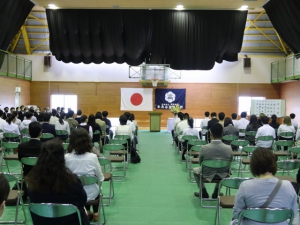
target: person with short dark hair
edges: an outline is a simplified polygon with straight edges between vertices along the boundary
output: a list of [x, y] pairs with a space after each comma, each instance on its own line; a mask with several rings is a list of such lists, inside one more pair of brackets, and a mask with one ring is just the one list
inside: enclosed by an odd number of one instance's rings
[[134, 135], [133, 137], [133, 133], [131, 128], [128, 124], [127, 126], [127, 121], [128, 119], [126, 115], [121, 115], [119, 118], [120, 125], [116, 127], [115, 131], [115, 135], [129, 135], [132, 142]]
[[15, 124], [16, 119], [14, 115], [9, 113], [6, 118], [6, 122], [3, 126], [3, 132], [6, 133], [12, 133], [20, 135], [19, 127]]
[[220, 112], [218, 115], [220, 125], [221, 124], [224, 128], [224, 123], [225, 113], [224, 112]]
[[[219, 159], [225, 160], [232, 161], [233, 156], [233, 152], [230, 146], [222, 143], [221, 139], [223, 134], [223, 128], [221, 124], [217, 123], [214, 123], [210, 130], [212, 140], [210, 144], [204, 145], [201, 149], [199, 156], [199, 164], [201, 165], [204, 160], [208, 160]], [[209, 181], [209, 182], [214, 179], [222, 179], [229, 176], [230, 172], [230, 168], [226, 168], [216, 169], [203, 167], [201, 172], [199, 167], [193, 169], [194, 176], [199, 189], [202, 188], [202, 198], [209, 198], [209, 196], [203, 182], [200, 188], [200, 174], [202, 171], [202, 177]], [[218, 198], [218, 184], [216, 184], [214, 191], [211, 198]], [[199, 198], [199, 192], [195, 192], [194, 195]]]
[[295, 119], [296, 115], [293, 113], [291, 113], [290, 116], [292, 124], [295, 128], [296, 131], [298, 128], [298, 124], [296, 120]]
[[[29, 134], [31, 138], [28, 142], [26, 142], [19, 144], [18, 149], [18, 156], [19, 162], [22, 158], [27, 157], [38, 157], [39, 154], [41, 150], [42, 142], [40, 141], [40, 137], [42, 133], [42, 127], [40, 123], [38, 122], [31, 122], [28, 127]], [[26, 176], [32, 168], [32, 166], [26, 166], [26, 164], [23, 168], [24, 175]]]
[[68, 137], [69, 134], [70, 136], [70, 130], [69, 123], [66, 121], [64, 121], [64, 114], [60, 114], [60, 116], [59, 120], [55, 122], [54, 127], [55, 125], [55, 130], [58, 130], [67, 131], [68, 135], [57, 135], [61, 140], [65, 141]]
[[[59, 118], [61, 113], [61, 108], [59, 107], [57, 107], [55, 117]], [[53, 114], [53, 108], [52, 110], [52, 116]]]
[[80, 127], [86, 130], [89, 134], [92, 139], [93, 135], [93, 130], [91, 126], [87, 124], [87, 117], [86, 115], [82, 115], [80, 118], [80, 122], [81, 121], [79, 125], [76, 127], [78, 128]]
[[54, 135], [55, 136], [56, 136], [55, 127], [54, 125], [50, 124], [49, 123], [50, 117], [51, 117], [49, 113], [44, 113], [43, 118], [44, 121], [42, 125], [42, 133], [50, 133]]
[[[189, 115], [190, 114], [187, 113], [183, 114], [182, 118], [184, 119], [179, 122], [178, 122], [174, 131], [175, 135], [175, 142], [178, 147], [180, 147], [179, 142], [181, 142], [181, 140], [183, 135], [181, 134], [180, 133], [184, 131], [184, 129], [189, 127], [188, 122], [187, 124], [188, 117], [189, 119]], [[179, 151], [181, 150], [180, 148]]]
[[[240, 213], [244, 210], [248, 208], [261, 208], [265, 204], [272, 192], [280, 181], [280, 186], [276, 194], [272, 200], [265, 208], [288, 208], [294, 211], [295, 216], [298, 212], [297, 195], [290, 181], [285, 180], [279, 181], [279, 179], [275, 177], [277, 170], [277, 166], [275, 157], [271, 149], [259, 148], [253, 151], [250, 161], [250, 170], [254, 177], [257, 178], [248, 180], [242, 182], [235, 196], [235, 201], [233, 209], [233, 219], [237, 220]], [[244, 225], [262, 224], [250, 220], [244, 219], [241, 223]], [[285, 220], [284, 222], [278, 224], [288, 224]]]
[[[257, 130], [262, 126], [258, 123], [257, 116], [253, 114], [254, 115], [251, 115], [249, 124], [248, 124], [246, 128], [246, 132], [250, 131], [254, 131], [257, 132]], [[246, 136], [245, 139], [249, 141], [251, 145], [255, 145], [255, 136]]]
[[9, 109], [10, 108], [6, 107], [4, 109], [3, 115], [3, 119], [6, 120]]
[[[75, 174], [70, 171], [66, 166], [65, 161], [64, 149], [60, 140], [51, 140], [43, 143], [37, 163], [25, 178], [25, 180], [28, 184], [30, 203], [48, 203], [71, 204], [78, 208], [81, 216], [82, 225], [89, 225], [88, 218], [84, 209], [85, 204], [87, 201], [87, 194], [83, 187], [81, 182]], [[32, 216], [33, 224], [43, 224], [47, 225], [54, 224], [60, 225], [65, 224], [78, 224], [78, 217], [76, 213], [71, 215], [54, 219], [41, 217], [34, 214], [30, 215]]]
[[[209, 131], [210, 129], [214, 124], [219, 122], [219, 120], [215, 117], [217, 116], [216, 112], [212, 112], [211, 115], [211, 120], [208, 121], [208, 124], [207, 127]], [[209, 142], [211, 141], [210, 136], [210, 132], [207, 133], [208, 137], [208, 142]]]
[[[31, 119], [31, 117], [34, 115], [30, 112], [26, 112], [25, 115], [25, 119], [21, 122], [20, 126], [20, 130], [22, 133], [22, 130], [27, 129], [28, 129], [29, 124], [32, 122]], [[24, 134], [25, 136], [29, 136], [30, 135]]]
[[15, 111], [15, 107], [11, 107], [10, 109], [10, 113], [13, 113]]
[[[93, 147], [88, 133], [85, 129], [81, 128], [76, 128], [70, 136], [70, 141], [67, 150], [68, 153], [65, 156], [66, 163], [66, 167], [70, 169], [74, 173], [78, 175], [82, 175], [95, 176], [102, 182], [104, 179], [98, 159], [96, 154], [91, 153], [92, 147]], [[84, 186], [84, 190], [86, 191], [87, 195], [87, 201], [94, 200], [99, 198], [99, 189], [98, 184], [91, 184], [93, 185]], [[90, 210], [90, 206], [86, 206], [87, 211], [89, 216], [93, 216], [93, 221], [98, 221], [98, 205], [93, 205], [93, 214]]]
[[[183, 134], [182, 134], [183, 136], [188, 135], [194, 136], [198, 138], [196, 139], [200, 139], [199, 132], [195, 127], [194, 129], [194, 119], [191, 117], [190, 116], [187, 120], [187, 122], [189, 126], [190, 127], [188, 127], [183, 130]], [[186, 148], [187, 142], [182, 140], [183, 143], [182, 144], [184, 148], [182, 152], [182, 161], [183, 161], [187, 160], [185, 158], [185, 154], [187, 150]]]
[[174, 127], [172, 131], [171, 131], [173, 140], [174, 142], [176, 137], [177, 139], [178, 134], [176, 132], [176, 127], [179, 122], [183, 120], [183, 118], [184, 114], [182, 112], [178, 112], [177, 116], [174, 120]]
[[5, 203], [8, 197], [10, 190], [10, 186], [8, 181], [3, 174], [0, 174], [0, 219], [3, 215], [5, 207]]
[[[102, 119], [102, 113], [100, 112], [96, 112], [95, 117], [96, 120], [94, 121], [98, 124], [99, 124], [100, 127], [102, 132], [102, 139], [103, 137], [103, 140], [106, 135], [106, 124]], [[104, 141], [102, 144], [104, 145]]]
[[109, 135], [109, 136], [111, 140], [113, 136], [113, 132], [110, 130], [112, 126], [111, 123], [111, 121], [106, 117], [108, 116], [108, 112], [107, 111], [103, 111], [102, 114], [103, 118], [102, 119], [106, 124], [106, 134]]
[[79, 125], [81, 123], [81, 119], [80, 118], [82, 114], [82, 110], [77, 110], [77, 115], [75, 119], [78, 123]]
[[[246, 119], [247, 115], [247, 112], [242, 112], [241, 114], [241, 118], [242, 119], [238, 120], [237, 127], [239, 130], [243, 129], [247, 129], [246, 128], [249, 123], [249, 120]], [[240, 131], [239, 136], [240, 138], [244, 138], [245, 137], [245, 133], [241, 133]]]
[[71, 132], [76, 129], [76, 128], [78, 125], [77, 119], [76, 121], [74, 118], [74, 112], [73, 110], [69, 110], [68, 113], [68, 115], [66, 121], [69, 123], [70, 131]]
[[[255, 138], [256, 139], [261, 136], [272, 136], [274, 140], [276, 137], [275, 130], [268, 124], [269, 120], [270, 119], [266, 116], [263, 116], [261, 119], [263, 126], [258, 129]], [[257, 140], [256, 142], [256, 146], [258, 147], [267, 148], [271, 148], [273, 143], [273, 140], [267, 141]]]
[[201, 130], [199, 133], [200, 135], [200, 140], [203, 134], [206, 138], [206, 142], [207, 141], [207, 137], [206, 134], [208, 130], [209, 129], [202, 129], [205, 127], [207, 128], [209, 119], [210, 114], [211, 113], [207, 111], [204, 113], [205, 117], [205, 118], [201, 120], [200, 126]]
[[237, 114], [236, 113], [232, 113], [231, 116], [233, 124], [233, 126], [237, 127], [238, 120], [237, 119]]

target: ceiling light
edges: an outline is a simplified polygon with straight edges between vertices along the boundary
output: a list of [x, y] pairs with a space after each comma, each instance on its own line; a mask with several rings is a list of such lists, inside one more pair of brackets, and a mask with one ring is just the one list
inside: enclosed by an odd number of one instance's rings
[[53, 4], [49, 4], [48, 7], [53, 9], [57, 8], [57, 6]]
[[244, 10], [248, 9], [248, 5], [243, 5], [243, 7], [242, 5], [240, 9]]
[[177, 10], [181, 10], [185, 8], [184, 7], [183, 5], [177, 5], [176, 8]]

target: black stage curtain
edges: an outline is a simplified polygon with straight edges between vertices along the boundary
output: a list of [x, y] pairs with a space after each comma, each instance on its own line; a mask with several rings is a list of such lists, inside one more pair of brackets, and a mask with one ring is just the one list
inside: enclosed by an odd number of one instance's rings
[[185, 70], [193, 70], [197, 69], [206, 70], [212, 69], [215, 62], [222, 63], [223, 60], [230, 61], [237, 61], [237, 55], [241, 48], [243, 39], [243, 34], [247, 16], [247, 11], [181, 11], [159, 10], [86, 10], [50, 10], [46, 10], [50, 34], [50, 49], [57, 60], [67, 63], [71, 62], [76, 63], [111, 63], [115, 62], [120, 63], [126, 63], [133, 66], [138, 65], [145, 61], [150, 64], [165, 63], [170, 64], [172, 69]]
[[274, 27], [280, 36], [285, 42], [292, 50], [296, 54], [300, 52], [300, 12], [300, 0], [272, 0], [263, 6], [268, 16]]
[[20, 29], [25, 20], [31, 11], [34, 5], [30, 0], [1, 0], [0, 3], [0, 49], [6, 51], [10, 43], [14, 37]]

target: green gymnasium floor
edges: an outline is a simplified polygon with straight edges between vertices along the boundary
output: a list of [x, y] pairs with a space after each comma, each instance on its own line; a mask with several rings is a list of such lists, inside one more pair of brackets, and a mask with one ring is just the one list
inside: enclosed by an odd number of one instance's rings
[[[121, 182], [114, 182], [115, 190], [115, 197], [110, 206], [105, 207], [107, 225], [191, 225], [212, 225], [214, 222], [215, 212], [215, 208], [201, 208], [199, 199], [192, 194], [198, 189], [196, 183], [190, 183], [188, 179], [188, 174], [185, 168], [185, 164], [181, 163], [179, 154], [174, 149], [172, 143], [171, 134], [164, 131], [157, 133], [151, 133], [147, 131], [139, 131], [139, 143], [137, 146], [142, 160], [140, 164], [130, 164], [125, 181]], [[232, 210], [224, 209], [221, 217], [222, 224], [228, 225], [232, 217]], [[14, 217], [15, 207], [6, 207], [3, 220], [11, 219]], [[10, 162], [10, 168], [17, 172], [20, 168], [18, 164]], [[214, 188], [214, 184], [210, 184], [206, 186], [210, 196]], [[104, 194], [108, 189], [108, 185], [104, 182], [103, 186]], [[23, 213], [20, 211], [20, 219], [23, 219]], [[27, 221], [26, 225], [32, 224], [32, 221]], [[242, 173], [245, 177], [250, 175]], [[237, 177], [237, 172], [232, 175]]]

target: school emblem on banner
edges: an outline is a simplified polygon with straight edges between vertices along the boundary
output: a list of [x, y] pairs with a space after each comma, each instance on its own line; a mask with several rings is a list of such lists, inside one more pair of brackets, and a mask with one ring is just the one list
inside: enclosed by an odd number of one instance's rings
[[180, 108], [185, 109], [185, 103], [186, 89], [155, 89], [155, 108], [158, 109], [170, 109], [172, 105], [173, 106], [174, 106], [178, 104], [180, 105]]

